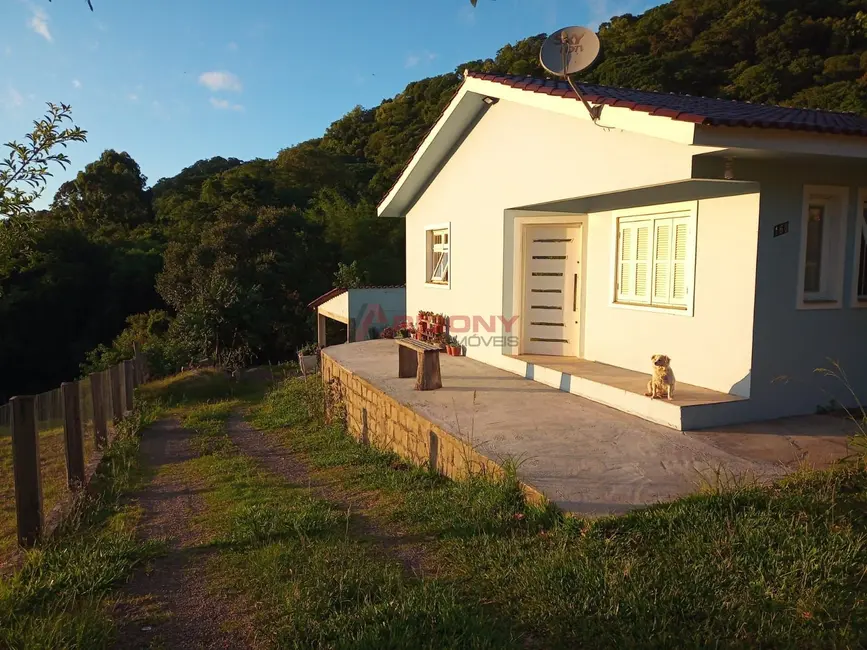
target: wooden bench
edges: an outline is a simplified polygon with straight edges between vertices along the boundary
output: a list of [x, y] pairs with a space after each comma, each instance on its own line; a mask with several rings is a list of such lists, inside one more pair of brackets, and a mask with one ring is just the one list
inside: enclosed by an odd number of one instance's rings
[[398, 344], [398, 358], [399, 364], [398, 377], [403, 378], [416, 377], [416, 390], [433, 390], [441, 388], [442, 384], [439, 357], [440, 347], [430, 343], [413, 339], [395, 339]]

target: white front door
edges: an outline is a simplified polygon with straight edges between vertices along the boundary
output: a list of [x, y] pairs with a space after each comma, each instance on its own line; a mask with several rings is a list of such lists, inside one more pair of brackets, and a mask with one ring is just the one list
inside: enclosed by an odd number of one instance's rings
[[564, 356], [578, 356], [579, 322], [580, 310], [582, 230], [580, 225], [527, 226], [524, 231], [524, 302], [522, 314], [523, 353]]

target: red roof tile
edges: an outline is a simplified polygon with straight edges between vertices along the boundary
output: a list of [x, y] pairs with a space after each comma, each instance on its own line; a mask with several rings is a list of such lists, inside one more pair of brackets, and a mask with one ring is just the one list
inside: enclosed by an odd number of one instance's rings
[[[756, 104], [737, 101], [609, 87], [591, 84], [578, 84], [579, 89], [588, 101], [598, 104], [604, 104], [671, 118], [675, 120], [715, 126], [736, 126], [809, 131], [823, 133], [867, 136], [867, 118], [854, 114]], [[577, 99], [567, 82], [509, 75], [497, 75], [469, 72], [468, 76], [531, 91]]]

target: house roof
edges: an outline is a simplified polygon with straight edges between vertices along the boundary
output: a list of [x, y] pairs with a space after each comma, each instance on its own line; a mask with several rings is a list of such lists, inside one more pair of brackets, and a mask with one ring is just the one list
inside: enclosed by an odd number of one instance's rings
[[[681, 121], [704, 125], [785, 129], [835, 134], [867, 136], [867, 118], [850, 113], [834, 112], [811, 109], [801, 109], [684, 95], [644, 91], [589, 84], [576, 84], [586, 99], [590, 103], [615, 106]], [[467, 76], [508, 86], [526, 91], [573, 99], [578, 98], [566, 82], [511, 75], [499, 75], [468, 72]]]
[[350, 289], [340, 287], [332, 289], [312, 301], [307, 305], [309, 309], [314, 309], [334, 298], [341, 295], [347, 291], [359, 289], [363, 290], [372, 289], [392, 289], [405, 288], [405, 285], [364, 285], [366, 286], [354, 287]]
[[[588, 102], [618, 109], [601, 117], [608, 128], [627, 130], [711, 150], [739, 149], [808, 154], [827, 154], [832, 149], [835, 154], [867, 158], [867, 118], [850, 113], [791, 108], [719, 99], [619, 88], [590, 84], [578, 84], [579, 88]], [[578, 102], [578, 98], [567, 82], [512, 75], [502, 75], [465, 71], [463, 83], [457, 88], [455, 96], [421, 141], [392, 186], [378, 205], [378, 215], [389, 217], [401, 217], [424, 190], [428, 181], [491, 105], [485, 97], [503, 98], [568, 114], [582, 115], [583, 111], [573, 110], [573, 103], [558, 104], [559, 98]], [[667, 118], [668, 127], [661, 129], [654, 125], [661, 123], [644, 116]], [[825, 140], [827, 136], [856, 136], [847, 142]], [[716, 127], [741, 127], [728, 130]], [[792, 134], [784, 138], [776, 137], [786, 133]], [[641, 114], [627, 119], [632, 112]]]

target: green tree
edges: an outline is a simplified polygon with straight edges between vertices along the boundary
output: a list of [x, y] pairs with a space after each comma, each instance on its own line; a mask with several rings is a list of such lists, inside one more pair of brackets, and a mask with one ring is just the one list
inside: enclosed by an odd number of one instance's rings
[[369, 283], [367, 274], [359, 269], [357, 261], [354, 261], [349, 265], [338, 262], [338, 268], [334, 275], [334, 284], [335, 288], [344, 288], [349, 289], [362, 287]]
[[177, 314], [173, 332], [191, 354], [217, 359], [283, 359], [310, 335], [311, 318], [304, 305], [330, 287], [329, 271], [333, 266], [330, 248], [323, 238], [319, 227], [310, 223], [296, 209], [268, 206], [254, 207], [235, 201], [217, 207], [209, 227], [193, 240], [172, 242], [166, 251], [164, 269], [156, 282], [160, 293]]
[[4, 145], [9, 151], [7, 157], [0, 162], [0, 217], [6, 217], [13, 220], [33, 212], [32, 204], [42, 195], [47, 178], [53, 175], [50, 170], [52, 163], [65, 169], [70, 162], [68, 156], [57, 148], [65, 148], [69, 142], [85, 142], [87, 132], [74, 125], [64, 126], [72, 123], [71, 106], [64, 104], [57, 105], [49, 103], [47, 112], [43, 118], [34, 122], [34, 130], [26, 135], [24, 143], [12, 141]]
[[51, 208], [51, 218], [59, 220], [68, 225], [80, 227], [98, 236], [110, 239], [129, 235], [140, 228], [147, 228], [153, 224], [152, 204], [146, 178], [142, 173], [138, 164], [128, 153], [105, 150], [99, 159], [89, 164], [73, 179], [62, 184], [55, 195]]

